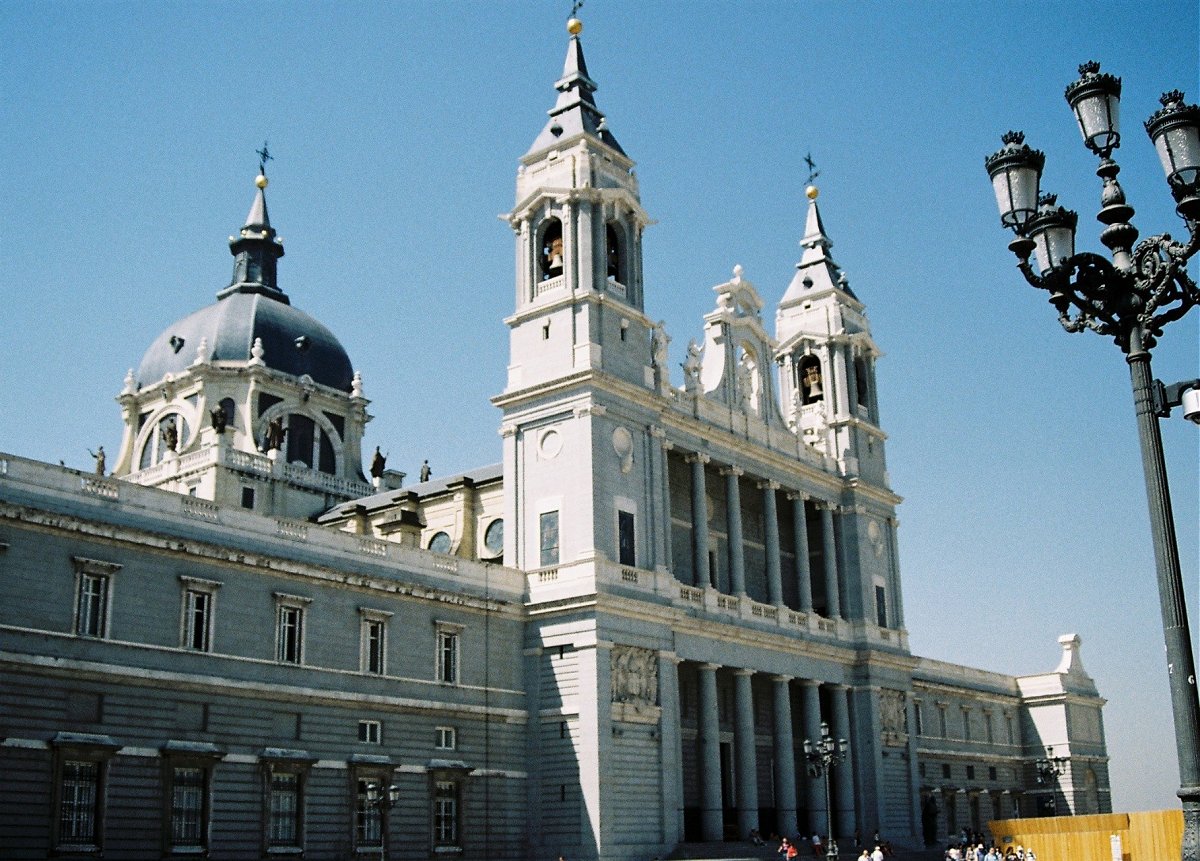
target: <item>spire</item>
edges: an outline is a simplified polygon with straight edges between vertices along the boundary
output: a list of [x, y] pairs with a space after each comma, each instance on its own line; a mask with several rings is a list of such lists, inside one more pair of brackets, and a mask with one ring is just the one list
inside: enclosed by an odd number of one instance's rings
[[817, 201], [819, 190], [815, 185], [809, 185], [805, 192], [810, 202], [806, 220], [805, 233], [799, 244], [803, 250], [800, 262], [796, 264], [797, 272], [780, 302], [781, 308], [799, 301], [806, 293], [809, 297], [815, 292], [836, 288], [857, 300], [844, 274], [828, 253], [833, 244], [826, 234]]
[[605, 115], [596, 106], [594, 94], [598, 87], [589, 76], [579, 35], [583, 27], [582, 22], [573, 17], [566, 23], [570, 35], [562, 76], [554, 85], [559, 94], [555, 106], [548, 112], [550, 120], [532, 145], [528, 154], [548, 148], [559, 142], [584, 133], [594, 136], [624, 156], [624, 151], [607, 127]]
[[229, 237], [230, 252], [236, 258], [231, 284], [218, 293], [218, 299], [234, 293], [258, 293], [289, 304], [288, 298], [277, 286], [277, 260], [284, 255], [283, 244], [270, 224], [265, 195], [268, 180], [265, 174], [265, 162], [268, 158], [265, 145], [260, 153], [260, 174], [255, 178], [256, 194], [244, 224], [238, 235]]

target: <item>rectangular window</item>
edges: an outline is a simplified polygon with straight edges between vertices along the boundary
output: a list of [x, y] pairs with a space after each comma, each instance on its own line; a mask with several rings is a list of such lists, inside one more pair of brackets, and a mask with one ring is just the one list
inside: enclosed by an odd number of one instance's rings
[[82, 572], [79, 576], [75, 633], [80, 636], [103, 638], [107, 635], [107, 620], [109, 589], [109, 579], [107, 575]]
[[210, 637], [213, 596], [210, 592], [187, 589], [185, 593], [185, 648], [205, 652], [210, 651], [211, 646]]
[[381, 744], [381, 723], [376, 720], [361, 720], [358, 725], [358, 739], [360, 743], [375, 744]]
[[300, 785], [299, 774], [292, 772], [272, 772], [270, 779], [268, 822], [268, 840], [270, 846], [284, 846], [293, 847], [298, 845], [300, 830]]
[[943, 738], [948, 738], [947, 715], [946, 706], [939, 705], [939, 735]]
[[170, 842], [173, 847], [204, 847], [206, 834], [205, 807], [207, 776], [205, 768], [193, 766], [176, 766], [171, 771], [170, 804]]
[[452, 727], [437, 727], [435, 731], [435, 748], [443, 750], [455, 750], [457, 746], [456, 739], [456, 730]]
[[991, 782], [997, 780], [997, 770], [995, 766], [990, 766], [988, 769], [988, 778]]
[[435, 786], [433, 831], [435, 845], [456, 845], [458, 841], [458, 783], [451, 781], [438, 781]]
[[550, 511], [541, 514], [539, 520], [540, 550], [540, 567], [558, 565], [560, 557], [559, 519], [559, 511]]
[[877, 625], [882, 628], [888, 627], [887, 620], [887, 612], [885, 587], [881, 585], [875, 585], [875, 605], [877, 620]]
[[245, 509], [253, 510], [255, 505], [255, 491], [253, 487], [243, 486], [241, 489], [241, 506]]
[[444, 683], [457, 684], [459, 680], [459, 632], [452, 630], [443, 629], [438, 631], [437, 640], [437, 680]]
[[631, 566], [636, 566], [635, 525], [635, 519], [633, 513], [626, 511], [618, 511], [618, 536], [619, 564]]
[[304, 612], [302, 608], [286, 606], [281, 606], [279, 610], [278, 631], [278, 644], [277, 659], [283, 662], [297, 664], [301, 663], [302, 654], [303, 618]]
[[969, 780], [973, 780], [975, 777], [975, 768], [973, 765], [969, 765], [966, 767], [967, 777]]
[[919, 701], [915, 701], [914, 704], [915, 731], [916, 735], [920, 736], [924, 734], [923, 719], [923, 714], [922, 703]]
[[382, 833], [380, 812], [378, 808], [367, 801], [367, 786], [373, 783], [384, 785], [380, 781], [366, 778], [359, 778], [356, 783], [357, 793], [355, 807], [355, 848], [382, 847]]
[[58, 833], [58, 843], [85, 846], [96, 846], [98, 835], [97, 829], [100, 794], [99, 787], [101, 764], [94, 761], [67, 760], [62, 763], [60, 782], [60, 795]]
[[364, 620], [362, 633], [363, 637], [363, 672], [375, 674], [384, 674], [384, 668], [385, 624], [380, 620]]
[[987, 743], [992, 744], [994, 741], [993, 714], [989, 711], [984, 711], [984, 718], [985, 736]]
[[942, 775], [943, 779], [949, 779], [951, 776], [951, 766], [948, 764], [942, 764]]
[[970, 742], [972, 739], [971, 715], [969, 709], [965, 708], [962, 711], [963, 724], [964, 730], [963, 739]]

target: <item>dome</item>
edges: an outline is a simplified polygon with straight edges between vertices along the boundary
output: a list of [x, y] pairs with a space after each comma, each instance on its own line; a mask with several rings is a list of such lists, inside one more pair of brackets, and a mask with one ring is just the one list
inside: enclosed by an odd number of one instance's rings
[[335, 336], [314, 318], [288, 304], [258, 292], [232, 292], [224, 295], [214, 304], [193, 313], [168, 327], [154, 341], [144, 355], [136, 373], [138, 387], [156, 384], [167, 374], [179, 375], [195, 362], [202, 340], [207, 341], [206, 362], [249, 362], [254, 339], [262, 339], [263, 363], [270, 368], [297, 377], [307, 374], [317, 383], [347, 392], [351, 390], [353, 371], [349, 357]]

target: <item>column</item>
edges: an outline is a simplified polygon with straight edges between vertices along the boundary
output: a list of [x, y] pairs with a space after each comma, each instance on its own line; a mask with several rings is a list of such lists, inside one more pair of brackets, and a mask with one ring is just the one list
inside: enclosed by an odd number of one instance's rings
[[763, 492], [765, 554], [768, 595], [768, 603], [778, 606], [783, 604], [780, 546], [776, 500], [776, 492], [779, 486], [776, 482], [766, 481], [759, 484]]
[[753, 671], [748, 669], [737, 669], [734, 674], [735, 690], [735, 731], [734, 744], [735, 752], [738, 835], [740, 839], [747, 839], [750, 831], [759, 828], [759, 806], [757, 784], [756, 746], [752, 686]]
[[792, 503], [794, 540], [796, 559], [796, 574], [798, 582], [799, 608], [801, 612], [810, 613], [813, 609], [809, 550], [806, 511], [806, 503], [807, 495], [802, 493], [789, 493], [788, 497]]
[[661, 710], [659, 723], [662, 793], [662, 815], [664, 843], [674, 844], [683, 839], [683, 817], [684, 799], [683, 770], [680, 731], [680, 708], [678, 670], [679, 659], [674, 653], [660, 651], [658, 659], [659, 681], [659, 694]]
[[699, 759], [701, 786], [702, 837], [705, 842], [723, 841], [724, 833], [720, 749], [719, 714], [718, 710], [716, 673], [718, 665], [707, 663], [699, 666], [698, 678], [699, 710]]
[[693, 564], [694, 585], [701, 588], [706, 588], [712, 584], [709, 562], [709, 545], [706, 486], [705, 479], [705, 465], [710, 458], [706, 455], [696, 453], [687, 458], [691, 464], [692, 484], [691, 488]]
[[795, 757], [789, 684], [791, 679], [787, 676], [775, 676], [772, 680], [773, 684], [774, 794], [777, 824], [780, 834], [792, 836], [798, 833], [795, 763]]
[[824, 576], [826, 595], [826, 614], [829, 619], [841, 617], [836, 549], [833, 519], [833, 503], [822, 501], [819, 505], [821, 520], [823, 548]]
[[846, 685], [836, 684], [831, 686], [832, 725], [831, 732], [835, 739], [845, 739], [849, 742], [847, 754], [843, 762], [834, 767], [832, 777], [833, 808], [835, 812], [834, 820], [840, 834], [845, 835], [852, 835], [857, 826], [854, 798], [854, 762], [856, 755], [851, 733], [847, 698], [850, 690]]
[[731, 466], [721, 471], [726, 479], [726, 503], [729, 540], [730, 584], [732, 595], [746, 597], [744, 554], [739, 477], [744, 471], [737, 467]]
[[655, 556], [650, 567], [673, 572], [672, 526], [669, 457], [669, 453], [673, 447], [672, 443], [666, 440], [666, 431], [660, 427], [652, 426], [650, 430], [651, 437], [659, 441], [659, 474], [660, 488], [658, 496], [660, 523], [658, 543], [655, 547]]
[[[820, 682], [816, 680], [806, 679], [801, 681], [801, 701], [804, 738], [815, 746], [821, 737], [821, 719], [819, 690]], [[823, 779], [809, 777], [807, 786], [808, 790], [809, 829], [823, 834], [825, 832], [828, 813], [828, 802], [825, 795]]]

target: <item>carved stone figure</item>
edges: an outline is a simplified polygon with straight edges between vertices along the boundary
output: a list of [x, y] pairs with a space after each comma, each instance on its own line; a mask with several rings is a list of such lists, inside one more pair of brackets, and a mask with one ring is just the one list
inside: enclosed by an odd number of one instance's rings
[[166, 448], [170, 451], [176, 451], [178, 446], [179, 440], [178, 430], [174, 417], [167, 419], [161, 430], [161, 437]]
[[376, 446], [372, 459], [369, 471], [372, 477], [376, 479], [382, 478], [385, 468], [386, 460], [386, 456], [381, 453], [379, 446]]
[[227, 422], [228, 418], [224, 409], [220, 404], [209, 411], [211, 425], [215, 433], [219, 435], [224, 434], [227, 426]]
[[634, 705], [657, 705], [658, 673], [657, 655], [653, 650], [616, 644], [611, 651], [611, 683], [612, 701]]
[[269, 451], [281, 449], [286, 433], [283, 423], [282, 417], [276, 417], [269, 422], [266, 429], [264, 443], [264, 451]]
[[95, 460], [95, 473], [101, 476], [105, 475], [106, 469], [106, 455], [103, 446], [99, 446], [96, 452], [92, 452], [89, 448], [89, 453]]
[[430, 480], [431, 476], [431, 470], [427, 459], [422, 462], [419, 472], [419, 481], [424, 482]]
[[881, 730], [885, 733], [904, 734], [908, 731], [905, 693], [897, 690], [883, 689], [880, 693], [880, 712]]
[[702, 349], [691, 339], [688, 345], [685, 360], [682, 364], [685, 380], [685, 390], [694, 393], [699, 391]]
[[754, 393], [753, 386], [753, 361], [748, 353], [743, 353], [735, 368], [736, 374], [736, 389], [735, 393], [738, 405], [743, 411], [750, 412], [753, 407], [753, 397]]

